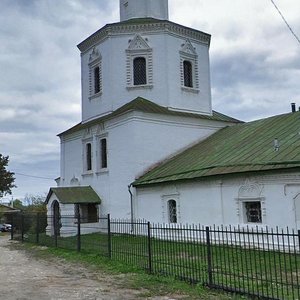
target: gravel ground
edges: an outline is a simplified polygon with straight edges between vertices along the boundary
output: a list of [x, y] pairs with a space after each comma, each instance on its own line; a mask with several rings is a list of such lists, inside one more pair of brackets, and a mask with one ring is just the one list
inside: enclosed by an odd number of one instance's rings
[[169, 297], [163, 296], [147, 298], [143, 296], [143, 290], [134, 290], [124, 288], [124, 275], [113, 275], [103, 274], [99, 271], [93, 271], [80, 265], [69, 263], [59, 259], [57, 261], [52, 260], [36, 259], [23, 250], [19, 250], [11, 245], [17, 242], [9, 241], [9, 236], [0, 236], [0, 272], [1, 276], [0, 285], [0, 299], [7, 300], [50, 300], [70, 299], [75, 300], [79, 299], [86, 300], [129, 300], [142, 299], [161, 300], [182, 299], [180, 296]]

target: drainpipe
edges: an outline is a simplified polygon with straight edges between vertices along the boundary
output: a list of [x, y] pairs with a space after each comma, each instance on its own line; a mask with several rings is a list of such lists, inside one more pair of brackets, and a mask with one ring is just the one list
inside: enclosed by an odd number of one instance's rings
[[134, 229], [133, 226], [134, 228], [133, 223], [133, 195], [131, 190], [132, 184], [132, 182], [129, 186], [128, 184], [128, 191], [130, 195], [130, 206], [131, 222], [131, 231], [132, 233]]

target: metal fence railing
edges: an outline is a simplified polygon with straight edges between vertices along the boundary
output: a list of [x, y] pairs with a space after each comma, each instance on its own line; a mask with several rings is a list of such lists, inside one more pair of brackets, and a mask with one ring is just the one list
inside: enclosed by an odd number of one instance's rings
[[61, 216], [58, 222], [54, 217], [37, 214], [33, 215], [19, 214], [13, 220], [12, 239], [16, 239], [45, 245], [95, 253], [144, 269], [150, 273], [171, 276], [193, 283], [200, 283], [210, 287], [266, 299], [300, 299], [300, 231], [262, 228], [226, 227], [206, 227], [198, 225], [166, 224], [154, 224], [144, 221], [113, 220], [109, 215], [100, 218], [92, 223], [82, 222], [80, 215], [74, 216]]

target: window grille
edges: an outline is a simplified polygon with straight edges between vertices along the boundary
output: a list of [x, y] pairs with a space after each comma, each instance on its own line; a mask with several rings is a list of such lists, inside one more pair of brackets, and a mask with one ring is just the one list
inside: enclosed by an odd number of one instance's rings
[[252, 223], [262, 223], [261, 210], [261, 203], [257, 201], [255, 202], [245, 202], [246, 214], [247, 222]]
[[100, 167], [103, 168], [107, 168], [107, 141], [106, 139], [102, 139], [100, 140], [101, 160]]
[[174, 200], [169, 200], [168, 202], [169, 218], [169, 222], [172, 223], [177, 223], [177, 212], [176, 201]]
[[86, 146], [86, 167], [87, 171], [92, 170], [92, 147], [91, 143], [87, 143]]
[[184, 86], [189, 87], [193, 87], [193, 76], [192, 71], [193, 73], [192, 63], [189, 61], [185, 60], [183, 63], [184, 75]]
[[133, 60], [133, 65], [134, 81], [134, 85], [142, 85], [147, 84], [146, 65], [146, 59], [143, 57], [138, 57]]
[[100, 70], [99, 66], [98, 66], [94, 68], [94, 93], [96, 94], [100, 92]]

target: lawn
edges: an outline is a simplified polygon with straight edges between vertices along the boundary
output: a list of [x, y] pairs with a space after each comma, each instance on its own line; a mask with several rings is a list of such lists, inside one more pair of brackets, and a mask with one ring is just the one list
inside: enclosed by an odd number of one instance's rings
[[[87, 255], [95, 255], [110, 258], [116, 262], [120, 262], [155, 275], [161, 275], [188, 282], [198, 286], [204, 284], [213, 287], [236, 292], [242, 291], [243, 293], [280, 299], [299, 299], [300, 257], [296, 252], [286, 253], [278, 251], [264, 251], [227, 243], [223, 244], [213, 245], [208, 249], [207, 245], [199, 242], [177, 242], [153, 238], [149, 239], [145, 236], [136, 236], [129, 234], [112, 234], [109, 238], [107, 234], [95, 233], [81, 236], [80, 242], [81, 253]], [[72, 250], [77, 250], [77, 237], [57, 238], [57, 247]], [[40, 233], [39, 238], [39, 244], [55, 247], [55, 239]], [[24, 235], [26, 241], [36, 242], [36, 235]]]

